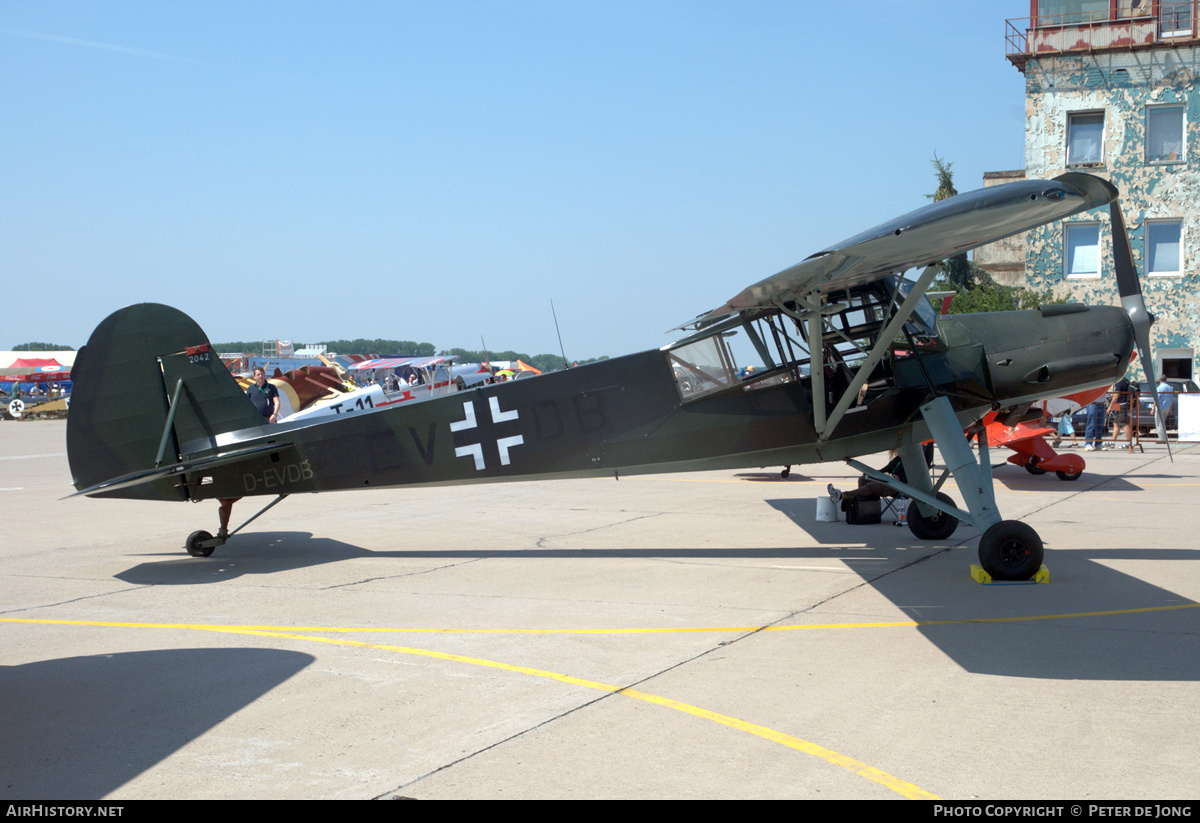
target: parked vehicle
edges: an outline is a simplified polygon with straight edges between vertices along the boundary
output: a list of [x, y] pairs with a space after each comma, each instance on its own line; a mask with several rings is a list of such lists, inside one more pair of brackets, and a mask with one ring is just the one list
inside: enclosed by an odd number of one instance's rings
[[[1152, 434], [1156, 432], [1152, 398], [1147, 381], [1139, 381], [1138, 415], [1137, 422], [1140, 435]], [[1193, 380], [1168, 378], [1168, 382], [1176, 394], [1188, 392], [1200, 392], [1200, 387]], [[1087, 411], [1086, 407], [1072, 413], [1072, 422], [1077, 435], [1081, 435], [1085, 432]], [[1169, 431], [1177, 431], [1178, 402], [1174, 402], [1165, 422]], [[1111, 417], [1106, 422], [1106, 434], [1111, 425]]]
[[[1139, 381], [1138, 386], [1140, 394], [1139, 398], [1138, 425], [1140, 434], [1149, 434], [1155, 432], [1155, 420], [1152, 397], [1149, 385], [1146, 381]], [[1176, 394], [1188, 392], [1200, 392], [1200, 387], [1193, 381], [1189, 379], [1176, 379], [1168, 378], [1167, 382], [1171, 385]], [[1168, 431], [1177, 431], [1178, 407], [1178, 402], [1173, 402], [1165, 422]]]

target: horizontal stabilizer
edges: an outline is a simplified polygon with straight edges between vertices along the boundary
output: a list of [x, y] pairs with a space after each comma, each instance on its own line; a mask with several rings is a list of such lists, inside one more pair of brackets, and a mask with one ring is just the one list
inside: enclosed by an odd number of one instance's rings
[[66, 497], [90, 496], [106, 492], [110, 492], [194, 472], [240, 462], [250, 457], [270, 452], [281, 452], [293, 448], [291, 443], [283, 443], [243, 448], [221, 454], [184, 461], [152, 469], [138, 471], [110, 479], [81, 490]]

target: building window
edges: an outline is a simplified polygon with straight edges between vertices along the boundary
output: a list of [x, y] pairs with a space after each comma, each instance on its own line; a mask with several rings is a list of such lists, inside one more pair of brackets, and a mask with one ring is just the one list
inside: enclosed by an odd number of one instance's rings
[[1099, 277], [1100, 256], [1099, 251], [1099, 223], [1073, 223], [1065, 225], [1065, 277], [1070, 278], [1092, 278]]
[[1193, 36], [1192, 5], [1191, 0], [1160, 0], [1160, 35], [1165, 37], [1180, 36]]
[[1178, 162], [1184, 160], [1184, 106], [1156, 106], [1146, 108], [1146, 163], [1165, 163]]
[[1067, 166], [1093, 166], [1103, 163], [1102, 150], [1104, 124], [1104, 112], [1068, 113], [1067, 132]]
[[1109, 0], [1038, 0], [1037, 5], [1038, 21], [1039, 25], [1052, 26], [1091, 22], [1104, 22], [1109, 18]]
[[1155, 220], [1146, 222], [1145, 242], [1146, 246], [1146, 272], [1150, 275], [1178, 275], [1182, 274], [1181, 244], [1182, 222], [1178, 220]]

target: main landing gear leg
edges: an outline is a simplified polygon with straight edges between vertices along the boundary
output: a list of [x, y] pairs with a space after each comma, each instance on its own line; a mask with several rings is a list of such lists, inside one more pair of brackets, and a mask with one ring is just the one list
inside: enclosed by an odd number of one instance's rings
[[[921, 412], [962, 495], [969, 514], [960, 511], [954, 513], [983, 532], [979, 547], [980, 566], [996, 580], [1024, 580], [1032, 578], [1041, 567], [1044, 551], [1040, 538], [1032, 528], [1018, 521], [1003, 521], [996, 506], [985, 430], [979, 433], [979, 457], [976, 463], [967, 440], [947, 398], [939, 397], [921, 407]], [[904, 459], [906, 473], [913, 478], [909, 459]], [[939, 502], [945, 496], [938, 494]], [[919, 465], [924, 469], [923, 459]]]
[[[957, 528], [959, 518], [928, 503], [924, 502], [918, 497], [914, 497], [914, 502], [909, 508], [906, 520], [910, 530], [919, 539], [944, 540], [950, 537]], [[917, 441], [899, 447], [897, 451], [903, 463], [906, 477], [911, 485], [928, 497], [934, 498], [952, 509], [955, 505], [951, 498], [940, 491], [941, 481], [934, 486], [922, 444]]]
[[197, 557], [210, 557], [216, 547], [223, 545], [227, 540], [262, 514], [287, 497], [285, 493], [278, 497], [230, 533], [228, 527], [233, 505], [242, 498], [219, 499], [219, 517], [220, 527], [216, 537], [204, 530], [195, 531], [189, 535], [185, 542], [185, 547], [190, 556]]

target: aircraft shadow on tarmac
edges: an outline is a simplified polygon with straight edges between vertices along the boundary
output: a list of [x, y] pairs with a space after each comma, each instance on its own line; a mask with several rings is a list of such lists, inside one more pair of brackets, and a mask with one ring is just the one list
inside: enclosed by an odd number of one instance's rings
[[1145, 492], [1141, 483], [1158, 479], [1177, 479], [1177, 475], [1155, 474], [1136, 474], [1137, 483], [1130, 482], [1127, 475], [1106, 475], [1085, 470], [1082, 476], [1073, 481], [1062, 481], [1049, 472], [1043, 475], [1033, 475], [1021, 468], [1006, 463], [992, 468], [994, 481], [1001, 484], [1007, 489], [1017, 491], [1078, 492], [1101, 488], [1105, 492]]
[[785, 477], [781, 475], [781, 470], [773, 471], [751, 472], [736, 473], [735, 477], [741, 480], [752, 482], [772, 482], [787, 483], [812, 482], [814, 478], [792, 471]]
[[[1194, 654], [1194, 639], [1200, 632], [1200, 607], [1147, 613], [988, 623], [988, 618], [1012, 618], [1186, 605], [1192, 601], [1105, 565], [1106, 561], [1198, 560], [1200, 553], [1177, 549], [1072, 549], [1052, 554], [1052, 586], [981, 587], [966, 576], [966, 564], [974, 562], [975, 530], [962, 527], [948, 542], [919, 542], [907, 529], [884, 524], [860, 527], [816, 522], [812, 500], [768, 501], [816, 538], [822, 545], [762, 548], [718, 547], [695, 548], [527, 549], [499, 550], [474, 547], [459, 549], [371, 550], [304, 532], [253, 533], [236, 538], [210, 559], [189, 558], [140, 564], [116, 576], [123, 581], [141, 585], [188, 585], [217, 583], [247, 574], [265, 574], [364, 557], [429, 560], [464, 559], [619, 559], [623, 558], [788, 560], [829, 558], [843, 563], [915, 621], [961, 620], [947, 625], [921, 625], [918, 630], [966, 671], [1013, 677], [1094, 680], [1200, 681], [1200, 657]], [[947, 580], [945, 564], [921, 563], [901, 575], [894, 571], [955, 548], [955, 578]]]
[[[787, 547], [765, 548], [646, 548], [620, 547], [596, 549], [552, 548], [511, 549], [461, 548], [417, 549], [368, 549], [331, 538], [315, 537], [309, 532], [255, 532], [237, 536], [209, 558], [181, 557], [174, 553], [170, 559], [141, 563], [115, 575], [118, 580], [135, 585], [192, 585], [215, 584], [249, 575], [264, 575], [360, 558], [382, 558], [430, 560], [513, 559], [604, 559], [637, 558], [688, 559], [711, 558], [784, 559], [809, 556], [806, 549]], [[862, 552], [863, 546], [850, 542], [838, 548]], [[914, 545], [918, 542], [905, 530], [904, 534]], [[845, 535], [845, 524], [819, 524], [834, 527], [841, 525]], [[840, 553], [830, 550], [829, 557], [840, 557]]]
[[[1020, 588], [1042, 596], [1001, 598], [1016, 587], [1001, 586], [984, 589], [971, 581], [970, 599], [951, 593], [943, 576], [889, 574], [898, 562], [910, 562], [954, 547], [962, 565], [976, 562], [975, 549], [979, 531], [962, 525], [947, 542], [918, 541], [906, 528], [893, 528], [887, 522], [866, 526], [816, 522], [812, 500], [766, 501], [825, 546], [795, 549], [794, 557], [838, 558], [915, 621], [962, 620], [948, 625], [922, 625], [918, 630], [968, 672], [1006, 676], [1055, 679], [1188, 681], [1200, 679], [1200, 658], [1195, 653], [1194, 637], [1200, 630], [1200, 607], [1136, 614], [1066, 617], [1049, 620], [1002, 620], [1052, 614], [1076, 614], [1193, 605], [1193, 601], [1110, 567], [1108, 561], [1200, 561], [1200, 552], [1171, 548], [1121, 548], [1047, 547], [1052, 582], [1048, 588], [1032, 584]], [[871, 544], [851, 553], [845, 548], [847, 530]]]
[[206, 648], [131, 652], [50, 660], [0, 668], [0, 792], [9, 799], [96, 799], [110, 793], [311, 664], [315, 658], [305, 653], [268, 649]]

